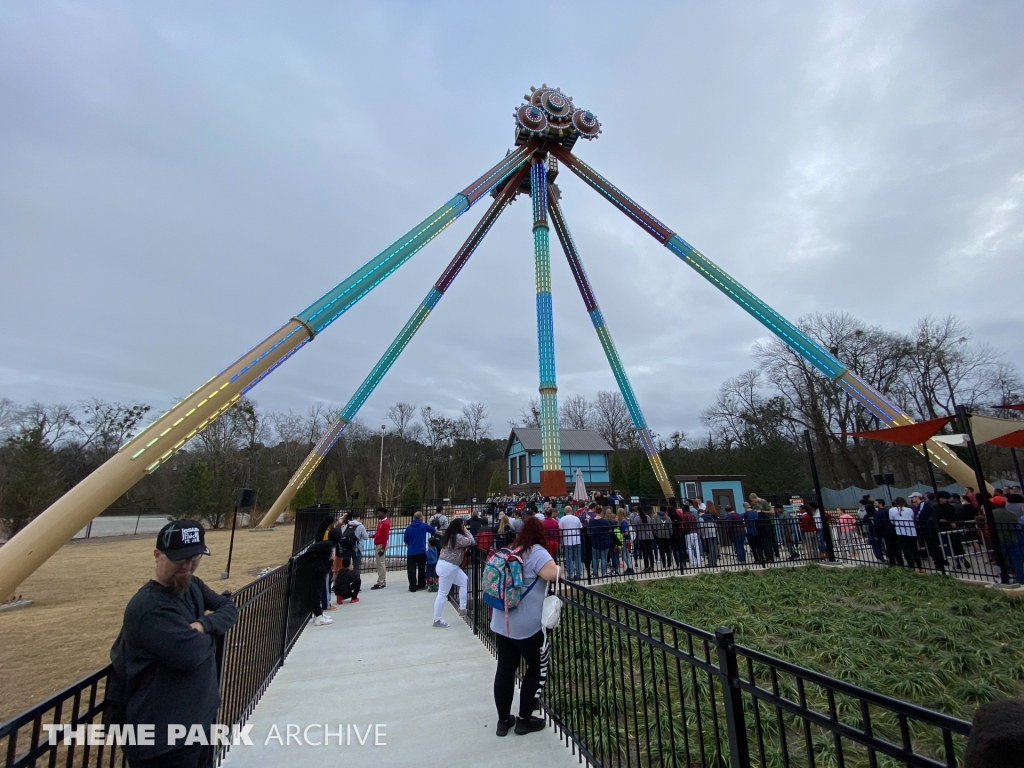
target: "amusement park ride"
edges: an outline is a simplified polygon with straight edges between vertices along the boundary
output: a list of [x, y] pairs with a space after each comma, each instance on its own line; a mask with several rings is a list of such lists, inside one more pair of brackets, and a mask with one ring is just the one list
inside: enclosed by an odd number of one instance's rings
[[[892, 428], [915, 423], [903, 411], [576, 156], [572, 151], [579, 138], [591, 140], [601, 134], [600, 124], [593, 113], [576, 107], [569, 96], [547, 85], [533, 89], [515, 113], [515, 147], [504, 159], [359, 269], [160, 417], [0, 548], [0, 600], [11, 595], [18, 585], [84, 526], [142, 478], [158, 468], [241, 397], [319, 334], [488, 193], [494, 200], [404, 327], [296, 472], [260, 525], [271, 526], [323, 459], [433, 309], [501, 213], [522, 192], [532, 199], [541, 410], [542, 452], [541, 493], [560, 496], [566, 494], [566, 476], [561, 469], [550, 271], [549, 218], [554, 228], [630, 414], [639, 439], [666, 497], [674, 495], [653, 439], [619, 357], [559, 205], [560, 192], [554, 183], [560, 165], [568, 168], [693, 269], [703, 276], [837, 385], [874, 416]], [[975, 482], [974, 472], [943, 444], [930, 439], [926, 445], [930, 460], [965, 486]]]

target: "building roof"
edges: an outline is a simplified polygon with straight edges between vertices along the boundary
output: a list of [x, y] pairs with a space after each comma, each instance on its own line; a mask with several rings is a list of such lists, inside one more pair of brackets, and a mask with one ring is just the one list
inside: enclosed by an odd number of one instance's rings
[[[560, 445], [562, 451], [584, 451], [608, 453], [614, 450], [596, 430], [575, 430], [561, 429], [560, 434]], [[541, 429], [535, 428], [514, 427], [511, 432], [506, 445], [505, 456], [507, 457], [514, 439], [518, 438], [524, 449], [528, 451], [542, 451]]]

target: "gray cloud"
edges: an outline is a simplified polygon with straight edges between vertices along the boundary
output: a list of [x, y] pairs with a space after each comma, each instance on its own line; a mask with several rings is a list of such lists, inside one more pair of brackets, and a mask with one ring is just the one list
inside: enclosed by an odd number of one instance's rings
[[[557, 84], [603, 120], [602, 138], [578, 146], [578, 154], [791, 320], [810, 311], [840, 309], [897, 330], [926, 313], [955, 312], [1013, 361], [1024, 358], [1019, 290], [1024, 277], [1022, 7], [1013, 3], [803, 4], [556, 4], [537, 26], [521, 7], [471, 3], [342, 5], [311, 7], [39, 3], [0, 5], [0, 323], [0, 395], [20, 401], [135, 397], [161, 408], [218, 371], [475, 178], [512, 144], [512, 111], [530, 85]], [[657, 432], [694, 428], [721, 380], [750, 366], [749, 349], [766, 331], [567, 172], [560, 178], [566, 215], [647, 418]], [[462, 401], [485, 400], [497, 424], [513, 416], [538, 386], [529, 206], [521, 199], [507, 211], [361, 413], [372, 423], [398, 398], [456, 410]], [[347, 400], [435, 280], [483, 210], [474, 209], [252, 393], [262, 404], [276, 409]], [[557, 368], [562, 393], [592, 393], [615, 385], [558, 247], [553, 258]]]

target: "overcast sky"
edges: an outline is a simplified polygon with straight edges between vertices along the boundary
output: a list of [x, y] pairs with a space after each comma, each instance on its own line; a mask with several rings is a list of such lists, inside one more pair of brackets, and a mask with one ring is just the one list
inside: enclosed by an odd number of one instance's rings
[[[1024, 5], [1018, 2], [818, 3], [186, 3], [6, 2], [0, 7], [0, 395], [20, 403], [135, 398], [162, 410], [248, 350], [494, 164], [513, 143], [513, 112], [531, 85], [557, 85], [603, 122], [599, 140], [577, 144], [578, 155], [789, 319], [820, 310], [844, 310], [892, 330], [905, 330], [921, 314], [956, 312], [985, 340], [1019, 363], [1024, 359], [1024, 210]], [[694, 429], [722, 380], [752, 366], [751, 348], [767, 331], [567, 171], [560, 178], [565, 214], [647, 419], [657, 433]], [[359, 415], [374, 426], [397, 399], [456, 413], [463, 402], [485, 401], [498, 435], [537, 389], [532, 237], [528, 200], [508, 209]], [[251, 393], [262, 407], [303, 411], [316, 400], [345, 403], [442, 271], [485, 208], [475, 207]], [[616, 386], [558, 245], [552, 258], [559, 395], [593, 394]]]

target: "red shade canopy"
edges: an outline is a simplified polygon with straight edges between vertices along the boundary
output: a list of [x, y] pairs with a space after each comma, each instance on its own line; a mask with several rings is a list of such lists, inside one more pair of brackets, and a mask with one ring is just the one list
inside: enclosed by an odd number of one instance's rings
[[1008, 409], [1013, 410], [1024, 411], [1024, 403], [1020, 403], [1016, 404], [1004, 405], [999, 406], [995, 406], [995, 408], [1002, 409]]
[[955, 418], [950, 416], [926, 421], [904, 426], [894, 427], [885, 429], [851, 433], [851, 437], [859, 437], [889, 442], [903, 445], [914, 446], [923, 444], [929, 439], [935, 435], [948, 423]]
[[988, 444], [1008, 448], [1024, 448], [1024, 429], [1022, 429], [988, 441]]

